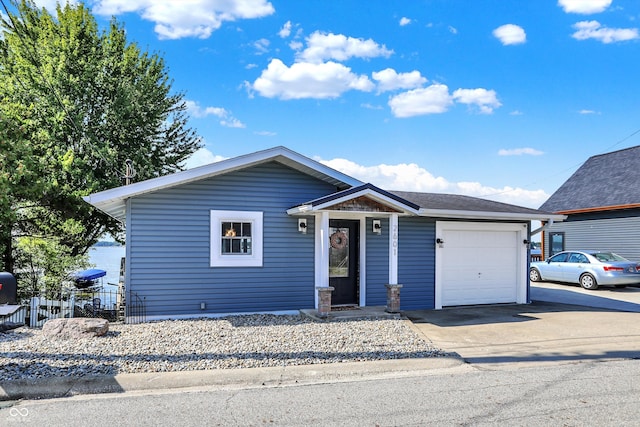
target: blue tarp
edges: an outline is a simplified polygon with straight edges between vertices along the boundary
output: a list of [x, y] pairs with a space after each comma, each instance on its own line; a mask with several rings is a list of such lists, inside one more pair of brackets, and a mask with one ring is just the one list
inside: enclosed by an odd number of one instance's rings
[[98, 278], [106, 276], [106, 271], [98, 269], [87, 269], [73, 274], [74, 281], [79, 281], [84, 282], [94, 280]]

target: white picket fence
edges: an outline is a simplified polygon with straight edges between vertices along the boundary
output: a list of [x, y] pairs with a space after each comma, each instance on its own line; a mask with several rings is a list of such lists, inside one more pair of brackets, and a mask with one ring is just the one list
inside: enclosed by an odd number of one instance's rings
[[33, 297], [30, 302], [30, 322], [29, 326], [33, 328], [41, 328], [47, 320], [61, 318], [70, 318], [74, 317], [74, 312], [75, 298], [73, 297], [66, 300], [49, 300], [39, 297]]

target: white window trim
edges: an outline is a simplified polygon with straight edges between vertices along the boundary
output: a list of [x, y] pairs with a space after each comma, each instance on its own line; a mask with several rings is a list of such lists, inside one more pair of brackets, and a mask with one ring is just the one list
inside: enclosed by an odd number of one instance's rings
[[[210, 210], [210, 228], [211, 232], [210, 241], [210, 267], [263, 267], [263, 213], [252, 211], [232, 211]], [[221, 245], [222, 239], [221, 226], [223, 222], [252, 222], [252, 230], [251, 243], [252, 247], [251, 254], [222, 254]]]

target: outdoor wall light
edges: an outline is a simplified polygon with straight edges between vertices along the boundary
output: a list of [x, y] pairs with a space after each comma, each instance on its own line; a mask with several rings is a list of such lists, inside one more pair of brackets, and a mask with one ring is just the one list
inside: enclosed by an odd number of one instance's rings
[[301, 233], [306, 234], [307, 232], [307, 219], [305, 218], [299, 218], [298, 221], [298, 231]]
[[372, 225], [372, 231], [375, 235], [376, 234], [380, 235], [382, 230], [381, 225], [381, 221], [379, 220], [373, 220]]

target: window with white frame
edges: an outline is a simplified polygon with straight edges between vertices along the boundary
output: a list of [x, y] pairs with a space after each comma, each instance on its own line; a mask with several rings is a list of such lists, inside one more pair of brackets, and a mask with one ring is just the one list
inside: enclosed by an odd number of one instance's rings
[[263, 212], [245, 211], [227, 211], [211, 210], [211, 267], [262, 267], [263, 255], [262, 247], [263, 233]]

